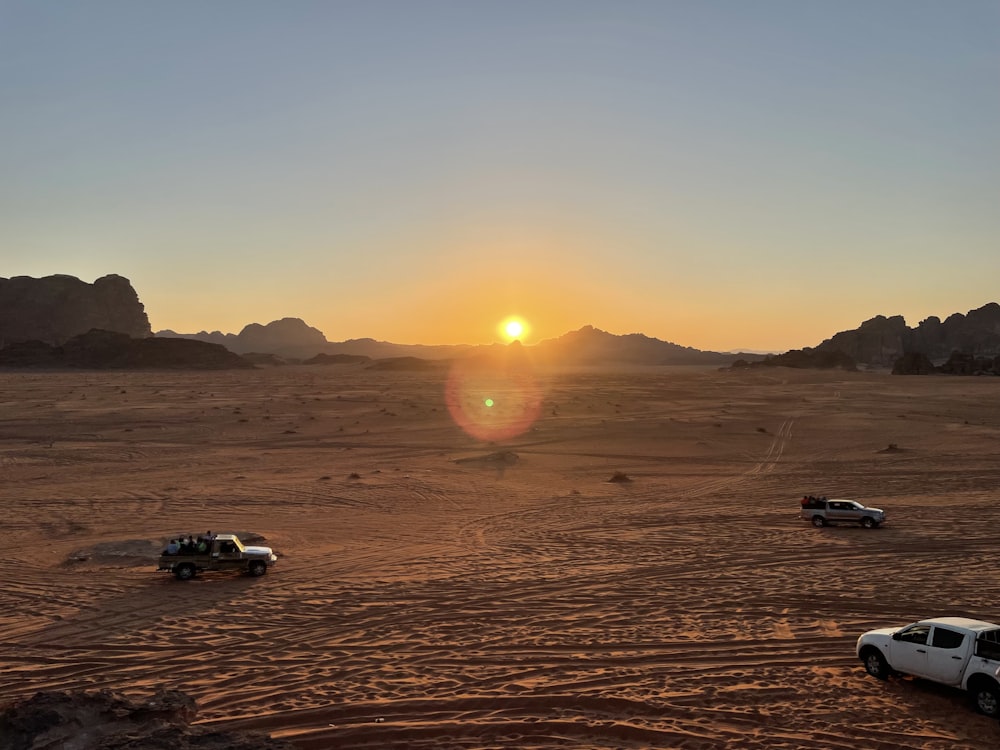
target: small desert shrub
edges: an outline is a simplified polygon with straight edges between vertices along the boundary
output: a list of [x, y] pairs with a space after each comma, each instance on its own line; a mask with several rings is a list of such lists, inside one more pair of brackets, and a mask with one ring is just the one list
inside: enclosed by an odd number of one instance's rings
[[620, 471], [616, 471], [608, 481], [614, 483], [624, 483], [632, 481], [628, 475]]

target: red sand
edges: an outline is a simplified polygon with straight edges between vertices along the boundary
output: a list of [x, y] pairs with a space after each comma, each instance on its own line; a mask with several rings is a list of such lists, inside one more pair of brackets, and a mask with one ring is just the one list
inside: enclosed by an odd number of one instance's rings
[[[541, 407], [529, 432], [485, 444], [456, 428], [445, 395], [446, 372], [373, 372], [357, 366], [297, 367], [234, 373], [0, 373], [0, 565], [0, 702], [45, 689], [185, 690], [198, 700], [201, 724], [266, 731], [305, 748], [830, 748], [992, 749], [1000, 746], [1000, 723], [974, 714], [961, 693], [909, 678], [881, 683], [866, 676], [852, 649], [861, 631], [935, 615], [963, 614], [998, 622], [1000, 379], [776, 371], [728, 373], [684, 368], [540, 373]], [[155, 553], [170, 535], [207, 531], [257, 531], [282, 558], [267, 576], [205, 575], [185, 584], [155, 570]], [[889, 510], [888, 527], [817, 529], [796, 518], [797, 500], [804, 493], [849, 497]], [[470, 415], [486, 421], [513, 412], [514, 387], [494, 411]], [[619, 471], [632, 481], [608, 482]]]

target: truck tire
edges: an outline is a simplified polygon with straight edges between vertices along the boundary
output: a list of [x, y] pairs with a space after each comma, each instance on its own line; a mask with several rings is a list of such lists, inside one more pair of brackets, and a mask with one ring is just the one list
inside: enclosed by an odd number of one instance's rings
[[861, 526], [867, 529], [871, 529], [878, 526], [878, 522], [874, 519], [866, 516], [861, 519]]
[[821, 528], [826, 525], [826, 520], [823, 516], [817, 515], [812, 516], [812, 523], [814, 527]]
[[969, 693], [976, 711], [991, 718], [1000, 718], [1000, 685], [988, 677], [982, 677], [969, 685]]
[[881, 680], [887, 680], [890, 674], [891, 670], [887, 661], [879, 649], [871, 646], [862, 650], [861, 656], [866, 672], [870, 675]]
[[266, 573], [267, 567], [265, 562], [261, 561], [251, 561], [248, 566], [248, 571], [251, 576], [257, 577], [262, 576]]
[[184, 563], [186, 564], [181, 564], [175, 567], [174, 574], [177, 580], [189, 580], [195, 577], [196, 573], [196, 570], [193, 564]]

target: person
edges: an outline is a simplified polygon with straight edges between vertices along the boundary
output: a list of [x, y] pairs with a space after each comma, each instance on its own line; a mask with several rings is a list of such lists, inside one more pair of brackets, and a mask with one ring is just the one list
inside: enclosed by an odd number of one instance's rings
[[170, 539], [170, 540], [165, 550], [165, 554], [172, 555], [178, 554], [180, 547], [176, 539]]
[[801, 504], [802, 507], [806, 507], [809, 503], [809, 498], [807, 495], [803, 495], [801, 502], [800, 500]]

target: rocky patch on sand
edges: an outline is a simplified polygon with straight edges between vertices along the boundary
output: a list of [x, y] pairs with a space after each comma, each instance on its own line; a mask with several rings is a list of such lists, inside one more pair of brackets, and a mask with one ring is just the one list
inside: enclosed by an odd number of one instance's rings
[[110, 690], [90, 691], [43, 691], [0, 708], [0, 750], [32, 750], [36, 748], [61, 748], [65, 750], [293, 750], [294, 745], [257, 733], [219, 731], [190, 725], [197, 715], [196, 701], [183, 692], [162, 690], [145, 699], [133, 700]]

